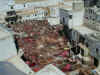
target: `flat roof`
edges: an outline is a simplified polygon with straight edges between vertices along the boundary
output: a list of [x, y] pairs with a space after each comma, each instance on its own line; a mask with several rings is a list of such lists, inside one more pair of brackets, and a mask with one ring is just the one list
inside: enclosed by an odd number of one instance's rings
[[90, 29], [87, 27], [83, 25], [79, 26], [74, 26], [73, 29], [78, 31], [80, 34], [85, 35], [90, 34], [97, 33], [97, 31]]
[[0, 28], [0, 40], [3, 39], [7, 38], [8, 37], [12, 35], [8, 32], [8, 31], [1, 27]]

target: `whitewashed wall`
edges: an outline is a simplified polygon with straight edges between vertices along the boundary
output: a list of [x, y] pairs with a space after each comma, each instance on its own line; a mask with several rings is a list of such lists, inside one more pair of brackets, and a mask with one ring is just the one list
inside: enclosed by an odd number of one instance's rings
[[77, 12], [79, 11], [75, 12], [73, 12], [73, 26], [79, 26], [83, 24], [84, 20], [84, 10], [82, 11]]
[[8, 7], [8, 4], [9, 0], [0, 0], [0, 12], [3, 11], [7, 11]]
[[53, 17], [59, 17], [60, 13], [59, 12], [59, 8], [57, 7], [51, 7], [50, 10], [50, 16]]
[[0, 23], [5, 23], [5, 19], [6, 13], [2, 12], [0, 12]]
[[[67, 10], [61, 9], [60, 9], [59, 13], [60, 11], [60, 22], [67, 25], [68, 25], [69, 19], [69, 14]], [[65, 22], [65, 24], [63, 21], [64, 18]]]
[[74, 0], [73, 7], [73, 12], [72, 10], [73, 14], [73, 26], [79, 26], [83, 24], [84, 18], [84, 2], [81, 0]]
[[[0, 34], [0, 61], [3, 61], [13, 56], [17, 55], [17, 50], [16, 50], [16, 47], [12, 36], [8, 35], [8, 33], [5, 32], [5, 33], [2, 34], [2, 33]], [[6, 34], [7, 34], [7, 37]], [[5, 34], [5, 35], [4, 35]], [[4, 37], [3, 37], [4, 36]], [[2, 37], [2, 38], [1, 38]]]
[[53, 25], [60, 24], [60, 18], [48, 18], [48, 23], [49, 21], [50, 25]]

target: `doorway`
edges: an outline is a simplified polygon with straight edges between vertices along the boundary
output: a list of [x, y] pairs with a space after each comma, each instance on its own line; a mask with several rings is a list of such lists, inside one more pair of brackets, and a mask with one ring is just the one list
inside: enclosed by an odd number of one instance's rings
[[65, 18], [63, 16], [63, 24], [65, 24]]
[[94, 66], [98, 67], [99, 65], [99, 60], [98, 59], [94, 57]]

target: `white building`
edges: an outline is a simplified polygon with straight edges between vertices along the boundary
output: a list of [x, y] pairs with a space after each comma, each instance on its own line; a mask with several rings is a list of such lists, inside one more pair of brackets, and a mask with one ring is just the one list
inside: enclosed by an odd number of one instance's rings
[[73, 26], [78, 26], [83, 24], [84, 16], [84, 4], [83, 0], [74, 0], [73, 3]]
[[92, 7], [85, 8], [85, 16], [84, 20], [85, 26], [89, 27], [90, 28], [95, 30], [100, 31], [100, 8], [97, 8], [95, 5], [94, 7], [90, 8]]
[[7, 59], [17, 55], [17, 51], [14, 41], [13, 36], [9, 33], [11, 32], [9, 32], [4, 29], [0, 27], [0, 36], [1, 34], [0, 39], [0, 61], [2, 61], [7, 60]]
[[[78, 37], [79, 39], [77, 27], [79, 28], [80, 26], [81, 28], [84, 23], [84, 12], [85, 14], [84, 8], [84, 4], [83, 0], [74, 0], [73, 3], [72, 17], [72, 18], [69, 22], [68, 27], [73, 30], [71, 33], [71, 35], [70, 35], [72, 39], [77, 41]], [[83, 33], [78, 32], [81, 34]]]
[[0, 24], [4, 24], [5, 22], [6, 12], [4, 13], [5, 12], [0, 12]]
[[[51, 25], [56, 24], [60, 24], [61, 18], [64, 17], [64, 19], [66, 15], [69, 16], [69, 13], [67, 13], [72, 11], [72, 8], [73, 0], [47, 0], [39, 1], [41, 0], [34, 1], [36, 0], [32, 1], [34, 0], [25, 0], [27, 1], [21, 0], [22, 1], [18, 0], [16, 0], [14, 1], [9, 3], [8, 9], [9, 7], [8, 11], [10, 11], [14, 10], [18, 13], [17, 14], [22, 16], [22, 21], [29, 19], [27, 20], [32, 19], [47, 19], [50, 23]], [[67, 22], [64, 23], [68, 24]], [[69, 20], [64, 20], [67, 21]], [[68, 18], [67, 16], [66, 18]], [[64, 15], [61, 15], [62, 14]]]

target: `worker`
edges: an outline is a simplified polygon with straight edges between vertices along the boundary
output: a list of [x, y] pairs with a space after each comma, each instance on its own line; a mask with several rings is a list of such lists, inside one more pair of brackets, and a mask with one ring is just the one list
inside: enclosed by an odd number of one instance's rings
[[71, 64], [66, 64], [66, 66], [62, 69], [64, 72], [72, 70], [71, 69]]
[[98, 75], [97, 71], [95, 70], [91, 70], [91, 75]]

